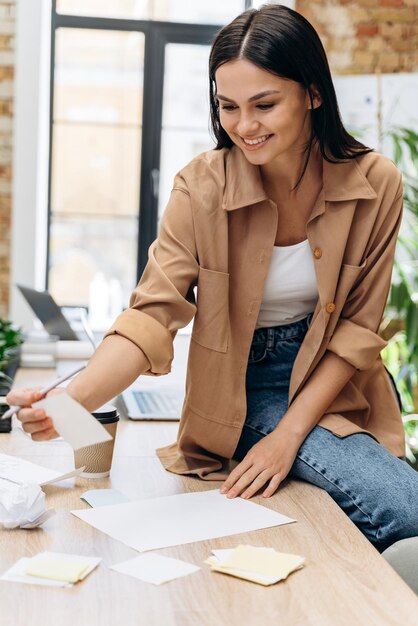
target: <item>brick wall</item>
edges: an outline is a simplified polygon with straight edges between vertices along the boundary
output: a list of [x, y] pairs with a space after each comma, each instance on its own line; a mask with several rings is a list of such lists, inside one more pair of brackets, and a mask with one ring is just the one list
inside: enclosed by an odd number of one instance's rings
[[13, 87], [14, 69], [15, 4], [17, 0], [0, 0], [0, 231], [1, 235], [0, 240], [0, 316], [3, 317], [8, 315], [10, 267], [10, 239], [11, 205], [12, 150]]
[[353, 74], [374, 73], [377, 68], [386, 73], [418, 71], [418, 0], [297, 0], [295, 8], [307, 18], [317, 30], [326, 49], [332, 72], [336, 74]]

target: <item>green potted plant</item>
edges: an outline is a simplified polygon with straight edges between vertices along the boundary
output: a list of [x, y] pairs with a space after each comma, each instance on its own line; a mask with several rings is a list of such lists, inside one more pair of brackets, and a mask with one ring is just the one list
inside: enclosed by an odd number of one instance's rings
[[23, 342], [23, 336], [21, 331], [13, 325], [13, 323], [7, 320], [0, 319], [0, 372], [4, 374], [12, 377], [19, 361], [20, 353], [20, 347]]
[[404, 210], [403, 225], [399, 236], [391, 287], [381, 331], [388, 344], [382, 355], [387, 367], [394, 377], [403, 404], [406, 441], [406, 453], [408, 461], [418, 469], [418, 417], [416, 408], [418, 404], [418, 235], [418, 133], [408, 128], [391, 128], [387, 133], [393, 144], [393, 159], [403, 174], [404, 194]]
[[[13, 377], [19, 364], [20, 354], [20, 347], [23, 342], [23, 337], [21, 331], [12, 324], [12, 322], [0, 318], [0, 396], [5, 397], [10, 389], [13, 381]], [[11, 429], [11, 419], [0, 421], [0, 432], [9, 432]], [[3, 399], [0, 405], [0, 415], [9, 408]]]

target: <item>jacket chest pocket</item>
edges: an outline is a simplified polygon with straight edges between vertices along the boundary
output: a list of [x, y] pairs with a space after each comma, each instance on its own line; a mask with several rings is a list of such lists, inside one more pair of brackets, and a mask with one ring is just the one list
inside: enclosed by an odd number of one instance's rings
[[194, 321], [192, 335], [192, 340], [206, 348], [221, 352], [226, 352], [228, 347], [229, 329], [229, 274], [221, 272], [205, 269], [200, 266], [197, 287], [197, 312]]
[[340, 276], [337, 289], [337, 299], [341, 301], [344, 304], [349, 298], [351, 291], [355, 285], [360, 274], [365, 267], [367, 261], [365, 261], [359, 266], [344, 264], [342, 264], [340, 272]]
[[325, 336], [327, 337], [332, 335], [336, 325], [340, 316], [344, 317], [344, 307], [349, 303], [351, 293], [356, 284], [358, 278], [361, 272], [366, 267], [366, 261], [360, 266], [342, 264], [334, 301], [336, 307], [334, 312], [330, 317]]

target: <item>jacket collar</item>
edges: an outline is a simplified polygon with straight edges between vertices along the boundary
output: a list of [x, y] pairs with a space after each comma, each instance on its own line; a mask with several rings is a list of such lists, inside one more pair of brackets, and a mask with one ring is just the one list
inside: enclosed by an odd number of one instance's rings
[[[226, 167], [225, 165], [226, 179], [222, 207], [229, 211], [255, 204], [268, 199], [262, 183], [261, 173], [259, 166], [250, 164], [239, 148], [235, 146], [225, 152]], [[377, 195], [359, 166], [358, 159], [354, 159], [349, 161], [336, 164], [323, 160], [323, 200], [328, 201], [341, 201], [361, 199], [375, 199]]]

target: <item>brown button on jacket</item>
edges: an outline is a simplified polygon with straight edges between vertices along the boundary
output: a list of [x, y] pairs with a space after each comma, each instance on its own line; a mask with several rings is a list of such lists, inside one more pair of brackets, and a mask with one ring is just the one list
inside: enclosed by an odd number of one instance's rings
[[[235, 450], [246, 415], [245, 379], [248, 355], [259, 310], [277, 228], [277, 209], [264, 191], [258, 166], [250, 164], [240, 150], [235, 147], [204, 153], [193, 160], [176, 176], [170, 200], [162, 219], [158, 238], [150, 247], [148, 264], [131, 300], [130, 307], [118, 317], [108, 334], [117, 333], [129, 339], [142, 349], [150, 363], [149, 376], [169, 373], [173, 354], [173, 337], [195, 316], [190, 348], [185, 399], [177, 442], [157, 452], [164, 465], [170, 471], [213, 479], [225, 477], [228, 463]], [[355, 373], [318, 423], [340, 437], [366, 430], [397, 456], [404, 454], [404, 435], [397, 401], [379, 354], [386, 343], [377, 333], [389, 291], [396, 240], [402, 213], [401, 175], [391, 161], [380, 154], [371, 153], [350, 161], [337, 164], [323, 163], [323, 187], [307, 224], [307, 235], [312, 251], [321, 250], [320, 258], [316, 255], [315, 266], [319, 296], [312, 321], [298, 354], [291, 376], [289, 402], [299, 393], [326, 350], [332, 351], [356, 367]], [[197, 302], [194, 290], [197, 285]]]

